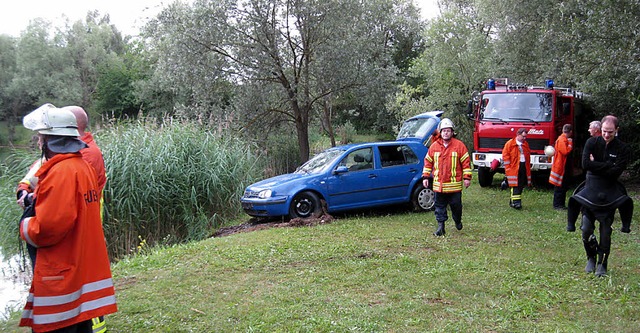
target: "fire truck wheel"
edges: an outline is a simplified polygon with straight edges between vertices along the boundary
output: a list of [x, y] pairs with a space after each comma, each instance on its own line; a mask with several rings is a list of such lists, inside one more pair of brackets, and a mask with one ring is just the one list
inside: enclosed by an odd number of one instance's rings
[[487, 187], [492, 185], [493, 179], [493, 174], [488, 167], [479, 167], [478, 170], [478, 177], [479, 185], [482, 187]]

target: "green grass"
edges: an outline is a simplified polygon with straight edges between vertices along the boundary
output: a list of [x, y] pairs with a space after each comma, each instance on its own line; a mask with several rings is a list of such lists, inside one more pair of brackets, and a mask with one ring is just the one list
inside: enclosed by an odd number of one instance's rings
[[[436, 223], [432, 213], [413, 213], [395, 210], [380, 214], [354, 214], [340, 217], [332, 223], [313, 227], [275, 228], [158, 249], [146, 249], [139, 255], [122, 260], [113, 266], [120, 312], [106, 317], [110, 332], [636, 332], [640, 326], [640, 239], [637, 225], [632, 225], [632, 234], [621, 234], [616, 220], [608, 276], [600, 279], [583, 272], [585, 259], [579, 233], [565, 232], [566, 215], [551, 208], [552, 192], [548, 190], [528, 190], [523, 195], [523, 211], [508, 208], [508, 191], [480, 187], [475, 183], [464, 194], [463, 230], [458, 232], [448, 220], [446, 237], [433, 237]], [[15, 331], [16, 316], [7, 323], [0, 324], [0, 330]], [[632, 192], [637, 202], [639, 193]], [[638, 221], [637, 209], [633, 221]]]

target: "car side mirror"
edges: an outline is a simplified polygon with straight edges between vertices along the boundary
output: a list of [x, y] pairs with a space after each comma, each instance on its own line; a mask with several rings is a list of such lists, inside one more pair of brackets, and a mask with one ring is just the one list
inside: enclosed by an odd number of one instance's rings
[[345, 173], [349, 171], [347, 167], [340, 165], [342, 166], [338, 166], [333, 172], [333, 174], [340, 174]]

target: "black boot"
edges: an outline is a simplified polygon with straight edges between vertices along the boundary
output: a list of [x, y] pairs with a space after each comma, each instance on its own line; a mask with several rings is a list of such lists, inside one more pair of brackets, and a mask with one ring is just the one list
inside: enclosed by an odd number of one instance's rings
[[438, 222], [438, 226], [437, 230], [434, 233], [435, 236], [444, 236], [445, 234], [445, 229], [444, 222]]
[[596, 257], [587, 257], [587, 263], [585, 268], [585, 272], [588, 273], [592, 273], [595, 271], [596, 265]]
[[586, 241], [583, 238], [583, 243], [587, 256], [587, 263], [585, 269], [585, 273], [593, 273], [596, 267], [596, 263], [597, 249], [598, 243], [595, 235], [591, 234]]
[[463, 229], [463, 225], [461, 221], [456, 221], [455, 224], [455, 226], [457, 230], [461, 230]]
[[596, 270], [595, 275], [599, 277], [603, 277], [607, 275], [607, 268], [608, 254], [604, 253], [606, 254], [599, 254], [598, 257], [598, 261]]

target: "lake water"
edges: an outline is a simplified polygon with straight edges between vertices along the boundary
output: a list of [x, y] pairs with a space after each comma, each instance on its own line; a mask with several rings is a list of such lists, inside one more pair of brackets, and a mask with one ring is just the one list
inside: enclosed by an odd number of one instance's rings
[[10, 258], [6, 258], [0, 253], [0, 318], [5, 319], [12, 309], [21, 309], [24, 305], [29, 290], [29, 286], [32, 278], [29, 257], [25, 254], [24, 261], [21, 256], [17, 255]]

